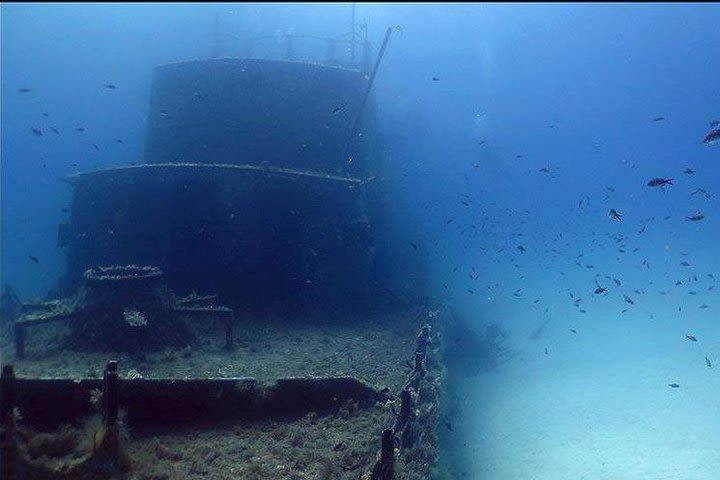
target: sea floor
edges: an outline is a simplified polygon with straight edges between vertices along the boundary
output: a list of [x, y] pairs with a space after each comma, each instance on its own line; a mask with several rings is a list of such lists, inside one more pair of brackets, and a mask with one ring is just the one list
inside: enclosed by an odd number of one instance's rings
[[[11, 338], [0, 338], [3, 362], [14, 363], [17, 377], [48, 377], [77, 378], [100, 377], [107, 359], [119, 360], [121, 377], [140, 375], [145, 378], [176, 377], [252, 377], [264, 381], [293, 376], [354, 376], [379, 389], [386, 387], [397, 395], [407, 379], [409, 361], [413, 358], [417, 333], [428, 318], [415, 310], [357, 318], [330, 319], [319, 316], [288, 320], [277, 317], [239, 321], [235, 329], [235, 348], [229, 352], [223, 349], [224, 333], [220, 325], [207, 324], [198, 329], [199, 344], [191, 348], [166, 350], [143, 355], [73, 352], [59, 348], [64, 331], [61, 327], [37, 328], [28, 334], [26, 359], [13, 359]], [[351, 401], [337, 411], [322, 413], [310, 412], [299, 418], [229, 421], [223, 424], [156, 427], [130, 427], [123, 432], [123, 449], [127, 452], [133, 473], [128, 478], [133, 480], [226, 479], [358, 479], [372, 468], [378, 455], [381, 429], [391, 427], [395, 416], [388, 402], [361, 409]], [[427, 465], [418, 468], [400, 461], [398, 465], [399, 479], [426, 479]], [[65, 436], [84, 437], [93, 427], [75, 425], [76, 431]]]
[[[482, 480], [618, 480], [712, 480], [720, 478], [720, 416], [717, 411], [720, 388], [720, 365], [706, 366], [703, 356], [719, 351], [720, 343], [706, 322], [689, 320], [680, 325], [675, 318], [655, 319], [628, 318], [620, 322], [606, 320], [610, 315], [599, 315], [582, 322], [554, 320], [543, 337], [535, 340], [514, 337], [513, 346], [520, 354], [495, 371], [463, 379], [456, 383], [456, 417], [464, 420], [454, 442], [464, 462], [462, 477]], [[688, 332], [699, 332], [697, 343], [682, 337]]]

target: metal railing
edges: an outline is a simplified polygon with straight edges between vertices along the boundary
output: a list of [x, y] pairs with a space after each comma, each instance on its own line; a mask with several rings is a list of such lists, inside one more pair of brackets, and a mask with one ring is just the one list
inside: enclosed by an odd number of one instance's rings
[[243, 42], [242, 54], [247, 57], [276, 58], [294, 61], [306, 61], [359, 70], [363, 73], [368, 73], [372, 67], [371, 48], [368, 39], [342, 38], [353, 35], [351, 34], [338, 38], [331, 38], [308, 35], [290, 34], [273, 34], [250, 37]]

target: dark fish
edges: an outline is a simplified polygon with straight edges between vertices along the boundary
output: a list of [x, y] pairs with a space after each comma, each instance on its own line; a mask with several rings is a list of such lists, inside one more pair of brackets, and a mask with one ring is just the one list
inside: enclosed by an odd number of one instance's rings
[[40, 129], [33, 127], [31, 129], [32, 133], [36, 135], [37, 136], [42, 136], [42, 131]]
[[693, 196], [699, 193], [705, 194], [706, 198], [710, 198], [709, 195], [709, 194], [705, 189], [701, 188], [696, 188], [692, 193], [691, 191], [691, 196]]
[[486, 143], [486, 142], [485, 140], [481, 140], [478, 144], [478, 145], [482, 145]]
[[701, 305], [697, 308], [702, 309], [706, 309], [710, 307], [706, 304], [702, 304], [704, 305]]
[[413, 243], [414, 242], [409, 242], [412, 247], [413, 247], [416, 251], [418, 247], [417, 244]]
[[685, 168], [687, 169], [683, 170], [683, 173], [690, 175], [694, 174], [696, 172], [690, 168]]
[[601, 287], [599, 287], [599, 286], [594, 290], [594, 294], [600, 294], [608, 291], [606, 290], [608, 289]]
[[337, 451], [338, 450], [344, 445], [345, 441], [344, 440], [336, 444], [332, 449], [333, 451]]
[[705, 362], [708, 368], [710, 368], [712, 367], [712, 363], [711, 362], [707, 356], [705, 356]]
[[720, 142], [720, 128], [714, 128], [706, 135], [703, 141], [704, 144], [709, 145], [715, 144]]
[[622, 214], [621, 214], [617, 211], [614, 209], [610, 209], [609, 213], [608, 214], [610, 218], [617, 220], [622, 220]]
[[606, 187], [607, 190], [611, 192], [615, 192], [615, 189], [612, 187]]
[[71, 167], [76, 167], [79, 165], [76, 163], [71, 163]]
[[51, 131], [56, 134], [59, 135], [59, 131], [55, 128], [51, 127]]
[[702, 213], [698, 212], [696, 213], [685, 217], [686, 221], [699, 221], [703, 219], [704, 219], [704, 215]]
[[685, 261], [684, 261], [679, 264], [682, 266], [690, 266], [690, 263]]
[[577, 331], [574, 329], [569, 329], [569, 331], [575, 334], [577, 334]]
[[651, 121], [653, 122], [657, 122], [665, 120], [665, 118], [661, 116], [657, 117], [656, 117]]
[[647, 186], [654, 187], [661, 187], [667, 185], [673, 185], [672, 181], [674, 180], [670, 177], [669, 179], [656, 177], [647, 182]]
[[99, 148], [97, 144], [93, 144], [93, 147], [97, 150], [99, 151]]
[[79, 127], [75, 128], [75, 131], [80, 132], [84, 132], [85, 130], [86, 129], [82, 127]]
[[122, 144], [124, 142], [120, 139], [114, 139], [115, 142], [118, 143]]
[[432, 77], [432, 80], [435, 81], [439, 81], [439, 78], [437, 77]]
[[42, 115], [45, 117], [49, 117], [49, 114], [47, 112], [43, 112]]
[[544, 168], [539, 169], [539, 172], [548, 173], [549, 173], [549, 169], [546, 167], [542, 167]]
[[680, 385], [676, 383], [672, 383], [667, 385], [671, 387], [672, 388], [679, 388], [680, 386]]
[[332, 113], [335, 115], [343, 111], [344, 109], [344, 105], [340, 105], [334, 109]]
[[645, 233], [646, 227], [647, 226], [644, 226], [638, 231], [638, 235], [643, 233], [644, 231]]
[[544, 350], [546, 356], [547, 354], [548, 356], [548, 350], [546, 346]]
[[615, 278], [613, 278], [614, 283], [618, 286], [621, 286], [622, 285], [620, 280], [619, 280]]
[[117, 89], [117, 86], [113, 84], [105, 84], [104, 87], [108, 89]]
[[28, 255], [28, 258], [35, 263], [39, 263], [39, 259], [36, 257], [32, 255]]
[[520, 244], [517, 248], [521, 253], [525, 253], [526, 251], [525, 247], [524, 247], [521, 245]]
[[695, 336], [691, 335], [686, 335], [685, 338], [686, 338], [693, 342], [697, 342], [697, 338]]
[[22, 93], [26, 93], [32, 91], [32, 89], [28, 88], [20, 88], [19, 87], [18, 92]]
[[626, 303], [631, 304], [631, 305], [635, 303], [634, 302], [631, 298], [626, 295], [624, 295], [624, 299]]

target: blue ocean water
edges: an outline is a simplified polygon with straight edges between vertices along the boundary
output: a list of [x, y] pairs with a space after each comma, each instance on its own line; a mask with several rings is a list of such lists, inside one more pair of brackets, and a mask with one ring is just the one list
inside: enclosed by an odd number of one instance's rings
[[[720, 419], [716, 411], [720, 358], [720, 329], [717, 325], [720, 221], [716, 188], [720, 181], [720, 145], [702, 143], [712, 121], [720, 120], [720, 67], [715, 59], [720, 43], [720, 7], [716, 4], [357, 4], [356, 19], [367, 22], [368, 36], [377, 48], [388, 26], [393, 32], [373, 89], [389, 169], [384, 209], [398, 221], [410, 254], [423, 255], [429, 263], [431, 295], [460, 312], [479, 331], [492, 324], [501, 325], [516, 356], [496, 370], [458, 380], [446, 441], [459, 478], [633, 478], [714, 479], [720, 471]], [[66, 218], [71, 189], [57, 179], [70, 173], [142, 161], [152, 69], [159, 64], [211, 56], [216, 14], [220, 20], [222, 55], [240, 56], [239, 38], [253, 34], [288, 32], [333, 36], [348, 31], [351, 4], [1, 5], [1, 277], [24, 298], [46, 296], [64, 270], [62, 250], [56, 247], [57, 224]], [[671, 186], [649, 187], [652, 178], [673, 178]], [[609, 217], [611, 208], [623, 215], [621, 221]], [[545, 322], [542, 334], [529, 338]]]

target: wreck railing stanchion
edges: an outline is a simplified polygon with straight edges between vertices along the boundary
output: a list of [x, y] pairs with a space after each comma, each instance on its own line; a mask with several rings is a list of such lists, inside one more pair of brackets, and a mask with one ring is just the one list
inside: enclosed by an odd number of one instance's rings
[[373, 480], [394, 480], [394, 462], [395, 464], [394, 451], [395, 447], [394, 442], [394, 435], [392, 429], [386, 429], [382, 431], [381, 442], [381, 453], [380, 458], [374, 466], [370, 479]]
[[0, 413], [1, 417], [0, 434], [0, 477], [4, 479], [8, 479], [12, 478], [14, 459], [14, 434], [15, 380], [14, 369], [12, 365], [3, 365], [0, 380]]
[[106, 428], [109, 432], [117, 423], [119, 404], [118, 393], [118, 362], [113, 360], [108, 362], [104, 373], [103, 384], [103, 421]]
[[233, 348], [234, 341], [233, 334], [233, 330], [234, 316], [232, 312], [226, 317], [225, 324], [225, 348], [229, 350]]
[[25, 343], [26, 333], [25, 326], [15, 321], [14, 330], [16, 357], [20, 359], [24, 358], [25, 354]]

